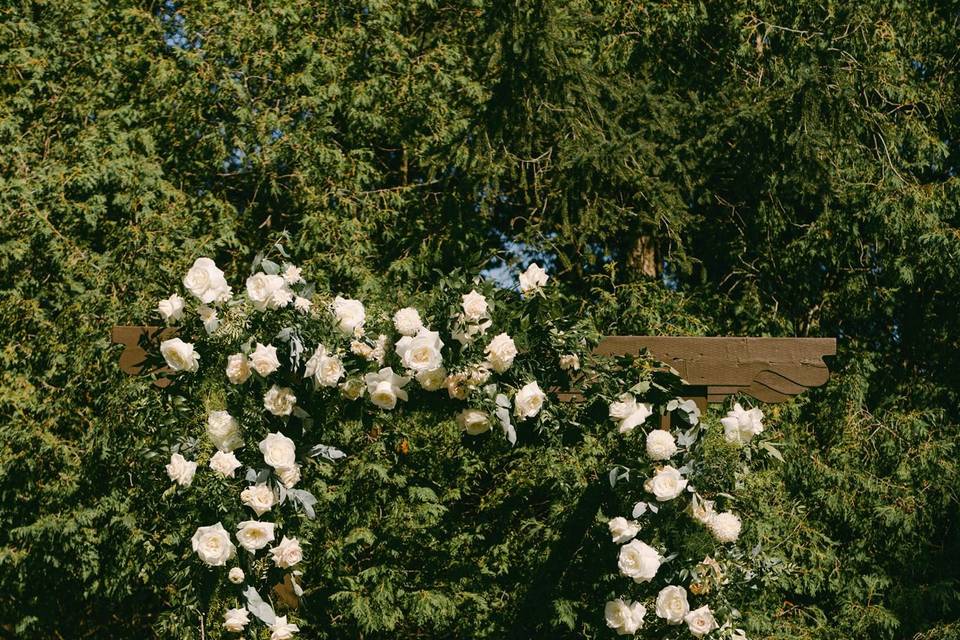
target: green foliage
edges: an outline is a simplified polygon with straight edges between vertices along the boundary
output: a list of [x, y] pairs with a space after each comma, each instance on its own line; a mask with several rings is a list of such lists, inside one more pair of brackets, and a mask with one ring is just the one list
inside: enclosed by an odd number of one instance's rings
[[[140, 637], [152, 625], [175, 637], [192, 635], [164, 613], [201, 600], [172, 590], [185, 542], [164, 527], [178, 512], [152, 483], [159, 463], [145, 445], [179, 424], [179, 410], [118, 371], [108, 328], [145, 319], [199, 254], [239, 274], [271, 231], [291, 231], [295, 255], [327, 290], [412, 301], [457, 268], [472, 273], [497, 252], [513, 265], [519, 240], [539, 250], [566, 291], [570, 314], [591, 315], [600, 332], [731, 335], [819, 335], [840, 337], [831, 386], [767, 413], [787, 464], [755, 450], [753, 476], [734, 476], [749, 541], [761, 544], [768, 563], [742, 612], [751, 638], [956, 638], [960, 585], [956, 451], [960, 380], [958, 184], [957, 2], [559, 2], [133, 2], [17, 0], [0, 9], [0, 633], [13, 636]], [[509, 616], [495, 594], [514, 588], [534, 563], [524, 546], [538, 535], [552, 541], [596, 470], [596, 444], [585, 440], [542, 461], [515, 461], [475, 530], [458, 530], [443, 552], [484, 549], [480, 588], [421, 580], [411, 589], [383, 537], [401, 537], [403, 555], [468, 498], [455, 483], [445, 491], [399, 467], [358, 460], [350, 472], [407, 505], [383, 512], [398, 534], [375, 522], [357, 522], [343, 549], [330, 549], [330, 572], [350, 579], [322, 586], [353, 619], [408, 626], [393, 635], [438, 635], [462, 622]], [[610, 550], [599, 522], [579, 544], [551, 594], [536, 602], [551, 635], [595, 636], [598, 558]], [[419, 416], [403, 431], [419, 463], [441, 460], [434, 416]], [[643, 280], [638, 241], [651, 240], [664, 281]], [[445, 472], [471, 477], [492, 473], [467, 452]], [[510, 509], [497, 503], [540, 509], [509, 521]]]

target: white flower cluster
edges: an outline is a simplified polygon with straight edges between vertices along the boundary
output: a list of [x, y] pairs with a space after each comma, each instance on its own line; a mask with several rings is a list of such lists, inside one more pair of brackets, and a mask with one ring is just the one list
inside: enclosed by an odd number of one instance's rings
[[[315, 393], [333, 389], [349, 401], [366, 396], [371, 404], [388, 412], [409, 401], [412, 388], [434, 393], [445, 390], [450, 398], [481, 406], [467, 406], [454, 415], [458, 428], [471, 437], [488, 432], [498, 421], [512, 444], [517, 438], [511, 419], [522, 420], [538, 417], [548, 398], [536, 380], [523, 379], [511, 390], [492, 378], [511, 371], [520, 352], [514, 340], [506, 331], [487, 337], [493, 325], [492, 304], [476, 287], [464, 294], [444, 333], [431, 329], [418, 309], [409, 306], [397, 310], [391, 317], [395, 340], [385, 333], [367, 335], [369, 315], [362, 301], [338, 295], [326, 306], [327, 315], [313, 310], [313, 287], [305, 282], [299, 267], [258, 259], [259, 270], [248, 277], [242, 293], [235, 297], [223, 273], [210, 258], [198, 258], [183, 279], [185, 290], [198, 301], [191, 304], [176, 292], [158, 303], [157, 311], [167, 323], [178, 323], [193, 311], [207, 332], [218, 340], [238, 338], [252, 313], [284, 312], [288, 327], [271, 340], [251, 340], [225, 357], [224, 374], [230, 385], [244, 385], [253, 380], [263, 385], [262, 406], [270, 420], [307, 415], [298, 405], [298, 394], [309, 393], [288, 381], [300, 378], [311, 382]], [[245, 485], [239, 492], [239, 503], [256, 518], [240, 519], [232, 536], [221, 522], [197, 528], [190, 542], [200, 561], [212, 567], [228, 567], [237, 556], [237, 545], [253, 558], [266, 550], [277, 569], [292, 569], [303, 561], [303, 550], [296, 536], [280, 535], [278, 523], [261, 520], [291, 495], [313, 497], [295, 487], [302, 478], [296, 443], [281, 428], [261, 436], [258, 446], [264, 468], [247, 467]], [[234, 478], [243, 465], [236, 453], [244, 447], [245, 428], [227, 409], [214, 409], [207, 412], [206, 437], [214, 451], [209, 460], [209, 469], [224, 482]], [[226, 610], [222, 627], [229, 633], [243, 633], [253, 613], [269, 626], [271, 640], [287, 640], [300, 630], [247, 591], [248, 605]], [[194, 344], [177, 336], [163, 341], [159, 349], [169, 369], [176, 373], [196, 373], [207, 357], [214, 361], [216, 354], [201, 356]], [[165, 469], [175, 486], [190, 487], [199, 466], [175, 448]], [[541, 293], [549, 278], [544, 270], [534, 263], [518, 278], [523, 299]], [[464, 349], [483, 339], [482, 355], [452, 371], [447, 336]], [[306, 321], [329, 325], [323, 335], [334, 336], [305, 351], [301, 329]], [[241, 566], [230, 566], [225, 575], [229, 582], [241, 586], [248, 578]], [[560, 360], [563, 370], [579, 371], [581, 362], [576, 354], [566, 354]], [[290, 368], [286, 371], [278, 347], [289, 353]]]
[[[687, 492], [691, 493], [690, 515], [709, 530], [716, 541], [722, 544], [737, 542], [742, 525], [739, 517], [730, 512], [716, 512], [714, 502], [700, 497], [679, 469], [665, 463], [679, 452], [677, 439], [668, 429], [651, 429], [645, 433], [646, 455], [654, 465], [654, 474], [643, 482], [645, 491], [651, 494], [657, 503], [672, 501]], [[638, 583], [647, 583], [654, 579], [665, 559], [657, 549], [635, 538], [642, 529], [638, 521], [616, 516], [607, 522], [614, 543], [621, 545], [617, 561], [620, 574]], [[691, 636], [698, 638], [705, 637], [715, 630], [731, 628], [729, 622], [720, 628], [708, 604], [691, 610], [685, 587], [669, 584], [660, 590], [653, 604], [655, 615], [670, 625], [686, 624]], [[643, 626], [648, 607], [642, 603], [621, 598], [607, 602], [604, 611], [606, 624], [619, 635], [635, 635]], [[743, 445], [763, 430], [762, 413], [759, 409], [745, 410], [737, 403], [722, 421], [726, 440]], [[609, 416], [617, 425], [618, 433], [626, 435], [643, 425], [653, 413], [651, 405], [641, 404], [628, 392], [609, 405]], [[716, 560], [708, 557], [697, 568], [722, 578], [722, 570]], [[641, 502], [635, 507], [634, 516], [642, 515], [648, 510], [657, 511], [655, 504]], [[680, 439], [685, 447], [693, 440], [688, 433]], [[737, 629], [731, 637], [747, 640], [743, 632]]]

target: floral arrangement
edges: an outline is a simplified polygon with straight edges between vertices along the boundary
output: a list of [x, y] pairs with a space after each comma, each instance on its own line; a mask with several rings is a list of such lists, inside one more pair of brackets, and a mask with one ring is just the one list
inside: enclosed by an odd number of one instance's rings
[[[748, 555], [736, 547], [742, 520], [732, 511], [718, 509], [733, 496], [703, 496], [695, 487], [707, 432], [695, 403], [674, 397], [678, 376], [647, 357], [600, 359], [590, 354], [591, 335], [580, 326], [559, 327], [556, 320], [526, 321], [548, 298], [550, 276], [535, 263], [518, 276], [519, 297], [479, 280], [462, 280], [428, 310], [411, 306], [375, 312], [357, 298], [320, 295], [278, 244], [255, 259], [242, 291], [236, 293], [212, 259], [198, 258], [182, 280], [186, 298], [176, 293], [158, 303], [157, 312], [178, 334], [161, 341], [159, 354], [177, 392], [200, 402], [205, 411], [201, 438], [187, 432], [171, 446], [166, 470], [173, 493], [186, 493], [200, 473], [221, 484], [224, 504], [211, 505], [209, 521], [198, 523], [189, 543], [193, 558], [229, 589], [219, 627], [227, 634], [242, 634], [259, 619], [273, 640], [292, 639], [304, 623], [289, 609], [279, 616], [279, 602], [304, 595], [302, 565], [312, 543], [300, 533], [303, 522], [315, 517], [317, 498], [304, 488], [303, 474], [313, 460], [333, 464], [347, 456], [335, 442], [315, 442], [312, 425], [345, 404], [387, 414], [430, 401], [448, 410], [465, 438], [502, 437], [504, 448], [531, 441], [560, 421], [555, 391], [569, 389], [582, 397], [569, 405], [585, 420], [600, 405], [625, 445], [623, 460], [609, 471], [609, 485], [632, 487], [631, 476], [642, 476], [642, 492], [630, 515], [609, 519], [609, 532], [618, 549], [616, 563], [626, 595], [606, 602], [603, 613], [607, 626], [619, 636], [650, 631], [658, 637], [672, 636], [746, 638], [734, 625], [738, 612], [721, 594], [734, 573], [745, 568]], [[763, 430], [763, 412], [736, 405], [722, 422], [726, 442], [742, 446]], [[692, 566], [681, 563], [691, 554], [670, 547], [701, 549], [706, 534], [716, 550]], [[677, 432], [657, 427], [665, 413], [686, 426]], [[504, 317], [521, 332], [510, 335], [498, 322]], [[204, 368], [218, 374], [192, 380]], [[277, 584], [273, 597], [264, 589]]]

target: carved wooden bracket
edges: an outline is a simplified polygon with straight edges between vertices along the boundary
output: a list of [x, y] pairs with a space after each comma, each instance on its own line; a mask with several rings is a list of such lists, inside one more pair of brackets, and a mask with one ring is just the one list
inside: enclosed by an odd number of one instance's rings
[[[703, 412], [709, 403], [720, 403], [730, 395], [742, 393], [766, 403], [784, 402], [810, 388], [821, 386], [828, 381], [830, 373], [823, 357], [836, 355], [836, 338], [685, 337], [661, 336], [606, 336], [598, 345], [595, 352], [601, 355], [636, 355], [645, 350], [658, 360], [674, 368], [687, 384], [683, 393], [684, 397], [696, 400]], [[143, 372], [146, 355], [145, 345], [154, 344], [175, 334], [176, 329], [148, 326], [117, 326], [112, 329], [112, 342], [126, 346], [120, 356], [120, 369], [131, 375], [165, 371], [161, 368]], [[170, 385], [170, 378], [158, 377], [153, 384], [162, 387]]]

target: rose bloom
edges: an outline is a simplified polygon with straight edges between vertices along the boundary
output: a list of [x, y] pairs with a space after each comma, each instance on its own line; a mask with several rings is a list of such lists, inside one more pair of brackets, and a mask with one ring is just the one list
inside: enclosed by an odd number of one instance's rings
[[686, 591], [683, 587], [675, 586], [667, 586], [660, 591], [656, 599], [655, 609], [657, 616], [663, 619], [669, 624], [674, 625], [681, 624], [689, 611]]
[[262, 484], [246, 487], [241, 493], [241, 500], [243, 504], [250, 507], [255, 512], [258, 517], [271, 509], [275, 502], [275, 497], [271, 488]]
[[299, 631], [299, 628], [296, 624], [288, 623], [286, 616], [277, 616], [274, 622], [269, 627], [271, 631], [270, 640], [289, 640], [293, 637], [294, 633]]
[[275, 346], [271, 345], [264, 345], [258, 342], [254, 351], [250, 354], [249, 361], [254, 370], [260, 375], [265, 377], [274, 372], [279, 368], [280, 364], [277, 355], [277, 350]]
[[406, 401], [408, 397], [403, 388], [409, 382], [411, 378], [396, 375], [390, 367], [382, 368], [378, 373], [368, 373], [363, 377], [372, 403], [380, 408], [391, 410], [395, 407], [398, 399]]
[[485, 412], [475, 409], [467, 409], [460, 412], [456, 415], [456, 420], [462, 431], [470, 435], [478, 435], [490, 430], [491, 426], [490, 416]]
[[605, 606], [604, 614], [607, 625], [619, 635], [634, 635], [643, 625], [643, 619], [646, 614], [646, 609], [641, 603], [619, 599], [612, 601], [608, 601]]
[[328, 353], [325, 346], [320, 344], [306, 364], [304, 373], [305, 377], [313, 377], [317, 385], [321, 386], [332, 387], [337, 386], [340, 380], [345, 374], [344, 368], [340, 359], [333, 355]]
[[224, 615], [225, 620], [223, 626], [225, 630], [235, 633], [241, 633], [249, 622], [248, 611], [242, 607], [227, 610]]
[[763, 431], [763, 413], [758, 407], [746, 410], [737, 402], [731, 411], [729, 411], [726, 417], [721, 419], [721, 423], [724, 427], [726, 440], [738, 444], [746, 444], [755, 436]]
[[534, 417], [539, 413], [545, 401], [546, 396], [540, 388], [537, 382], [532, 382], [527, 384], [518, 391], [514, 398], [515, 414], [522, 419]]
[[293, 488], [301, 479], [300, 466], [298, 465], [291, 465], [289, 466], [276, 467], [275, 471], [280, 480], [287, 489]]
[[644, 485], [645, 490], [654, 494], [657, 500], [661, 502], [671, 500], [677, 497], [683, 492], [687, 485], [687, 480], [683, 478], [679, 471], [670, 465], [667, 465], [662, 468], [651, 478], [646, 481]]
[[366, 388], [366, 386], [363, 380], [359, 378], [350, 378], [340, 385], [342, 395], [349, 400], [356, 400], [362, 396]]
[[700, 638], [708, 634], [719, 627], [709, 607], [705, 605], [695, 610], [689, 612], [684, 618], [689, 630], [693, 636]]
[[240, 434], [238, 422], [226, 411], [212, 411], [208, 416], [206, 431], [211, 441], [218, 450], [225, 452], [229, 452], [244, 445]]
[[441, 350], [444, 345], [437, 332], [433, 332], [422, 328], [415, 337], [405, 336], [396, 343], [396, 351], [403, 365], [412, 372], [419, 373], [438, 369], [442, 364], [442, 357]]
[[289, 263], [282, 274], [282, 277], [285, 283], [289, 285], [293, 285], [303, 281], [301, 269]]
[[446, 369], [442, 366], [435, 369], [418, 373], [415, 376], [417, 381], [424, 390], [429, 391], [436, 391], [443, 387], [447, 374]]
[[704, 525], [708, 525], [715, 514], [714, 505], [714, 501], [708, 500], [703, 500], [698, 494], [694, 494], [691, 500], [690, 513], [693, 518]]
[[229, 356], [227, 360], [226, 373], [229, 381], [233, 384], [241, 384], [247, 380], [251, 376], [251, 371], [247, 357], [241, 353], [237, 353]]
[[171, 480], [182, 486], [191, 486], [197, 467], [197, 463], [192, 461], [188, 461], [179, 453], [171, 454], [170, 463], [166, 465], [166, 471]]
[[612, 542], [619, 544], [628, 542], [636, 536], [640, 529], [640, 525], [634, 521], [630, 521], [623, 517], [615, 517], [608, 522], [608, 527], [612, 536]]
[[525, 272], [520, 274], [519, 279], [520, 290], [525, 297], [539, 290], [546, 285], [549, 277], [544, 270], [535, 263], [531, 263]]
[[215, 309], [206, 305], [200, 305], [197, 311], [205, 329], [208, 334], [213, 334], [219, 327], [220, 322], [217, 313]]
[[286, 284], [281, 276], [273, 274], [268, 274], [260, 272], [249, 277], [246, 282], [246, 288], [248, 297], [257, 310], [263, 311], [269, 308], [278, 308], [282, 300], [282, 296], [278, 296], [279, 292], [287, 290]]
[[568, 370], [579, 371], [581, 364], [578, 355], [574, 354], [567, 354], [561, 356], [559, 360], [559, 365], [562, 370]]
[[230, 569], [228, 575], [228, 579], [231, 583], [239, 585], [243, 583], [245, 576], [243, 570], [239, 567], [234, 567]]
[[215, 302], [224, 302], [232, 296], [232, 290], [227, 283], [223, 271], [217, 268], [213, 260], [203, 257], [196, 259], [191, 268], [183, 278], [183, 286], [203, 303], [208, 304]]
[[393, 317], [393, 322], [394, 326], [399, 333], [404, 336], [415, 336], [423, 326], [418, 310], [410, 306], [397, 311]]
[[618, 430], [620, 434], [626, 434], [631, 432], [638, 426], [644, 423], [649, 416], [652, 415], [652, 405], [644, 403], [638, 403], [633, 395], [629, 393], [622, 394], [619, 401], [610, 404], [609, 409], [609, 414], [611, 418], [618, 423]]
[[196, 372], [199, 367], [199, 356], [194, 349], [193, 344], [185, 342], [179, 338], [173, 338], [161, 342], [160, 350], [168, 366], [175, 371], [181, 371]]
[[337, 321], [337, 325], [341, 332], [347, 335], [353, 335], [358, 329], [363, 327], [365, 320], [365, 310], [363, 305], [359, 300], [347, 299], [338, 296], [334, 299], [333, 306], [333, 312]]
[[245, 521], [239, 523], [236, 536], [238, 541], [243, 548], [252, 553], [267, 546], [270, 542], [274, 541], [274, 523], [254, 521]]
[[267, 392], [264, 397], [264, 406], [267, 411], [276, 416], [289, 416], [293, 411], [297, 399], [290, 388], [280, 387], [273, 385]]
[[498, 373], [502, 373], [511, 367], [518, 352], [513, 340], [507, 333], [501, 333], [493, 338], [486, 348], [485, 353], [491, 368]]
[[651, 581], [655, 576], [663, 559], [656, 550], [643, 542], [637, 540], [633, 540], [621, 547], [618, 560], [618, 565], [621, 575], [632, 579], [638, 583]]
[[646, 452], [648, 457], [654, 461], [659, 461], [668, 459], [676, 453], [677, 449], [676, 442], [674, 436], [668, 431], [660, 429], [654, 429], [647, 434], [646, 443]]
[[170, 322], [171, 321], [176, 322], [182, 318], [184, 309], [184, 299], [174, 292], [168, 299], [162, 300], [158, 303], [157, 309], [164, 321]]
[[295, 464], [295, 445], [293, 440], [279, 432], [268, 434], [259, 444], [259, 448], [263, 455], [265, 463], [274, 468], [291, 466]]
[[242, 465], [232, 452], [217, 451], [211, 458], [208, 466], [213, 470], [227, 477], [234, 477], [236, 469]]
[[708, 523], [709, 529], [717, 541], [723, 543], [730, 543], [734, 542], [738, 539], [742, 525], [741, 520], [734, 514], [730, 512], [716, 513], [711, 517]]
[[282, 568], [288, 568], [300, 562], [303, 558], [301, 546], [296, 538], [288, 538], [284, 536], [279, 544], [271, 549], [272, 558], [277, 567]]
[[477, 322], [487, 317], [488, 305], [486, 298], [475, 290], [462, 296], [462, 301], [463, 315], [466, 320], [472, 322]]
[[236, 549], [223, 525], [219, 522], [214, 525], [199, 527], [191, 540], [193, 549], [203, 562], [211, 566], [224, 566], [226, 562], [234, 557]]

